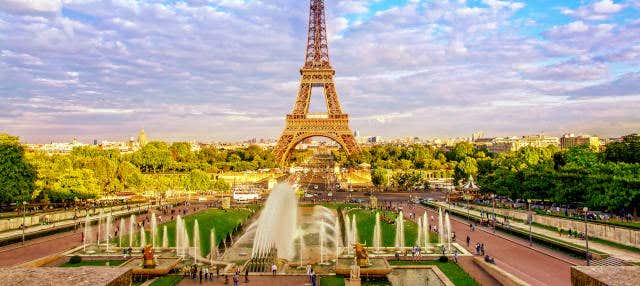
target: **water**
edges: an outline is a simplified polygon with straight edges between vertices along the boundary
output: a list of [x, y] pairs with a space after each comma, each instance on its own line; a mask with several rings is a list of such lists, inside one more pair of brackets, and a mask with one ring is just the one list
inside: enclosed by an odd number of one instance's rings
[[417, 236], [417, 240], [415, 244], [418, 245], [422, 245], [424, 232], [423, 230], [423, 226], [422, 219], [423, 218], [419, 217], [417, 223], [418, 227]]
[[451, 224], [448, 212], [446, 213], [445, 214], [445, 219], [446, 233], [448, 246], [447, 250], [451, 251], [451, 238], [452, 240], [451, 233]]
[[134, 231], [136, 224], [136, 218], [135, 214], [133, 214], [130, 216], [129, 223], [129, 247], [133, 247]]
[[303, 264], [303, 257], [305, 245], [304, 238], [304, 233], [301, 229], [300, 231], [299, 229], [298, 234], [299, 253], [299, 266], [302, 266]]
[[352, 243], [356, 244], [357, 243], [359, 242], [358, 228], [357, 227], [356, 216], [355, 214], [350, 218], [352, 219], [351, 223], [352, 233], [353, 231], [352, 238]]
[[151, 242], [153, 247], [155, 248], [157, 245], [157, 239], [158, 235], [157, 224], [156, 214], [154, 213], [152, 213], [151, 222], [152, 226], [151, 231]]
[[442, 208], [439, 208], [438, 213], [438, 226], [439, 242], [440, 244], [444, 244], [445, 242], [445, 232], [443, 228], [444, 223], [443, 222], [443, 217]]
[[106, 250], [107, 252], [111, 251], [109, 249], [111, 236], [112, 218], [112, 214], [110, 213], [108, 213], [106, 219], [105, 241], [106, 243]]
[[264, 257], [275, 248], [278, 257], [287, 259], [291, 259], [295, 253], [294, 245], [295, 233], [298, 227], [297, 220], [298, 215], [297, 200], [293, 189], [289, 184], [281, 183], [276, 186], [267, 199], [264, 209], [257, 221], [257, 227], [252, 252], [252, 257]]
[[334, 239], [335, 243], [336, 259], [339, 258], [340, 254], [340, 245], [342, 241], [340, 233], [340, 228], [339, 221], [336, 219], [334, 222]]
[[429, 221], [428, 217], [427, 212], [424, 212], [422, 221], [424, 226], [423, 227], [423, 237], [424, 241], [423, 243], [423, 247], [426, 247], [427, 245], [430, 241], [430, 235], [429, 237], [430, 230]]
[[144, 227], [141, 227], [140, 230], [140, 247], [143, 248], [146, 246], [146, 238], [145, 231]]
[[319, 236], [320, 255], [320, 263], [323, 264], [324, 264], [324, 254], [325, 234], [325, 230], [324, 223], [320, 221]]
[[168, 238], [168, 230], [166, 225], [164, 225], [163, 228], [162, 242], [162, 246], [163, 248], [167, 248], [169, 247]]
[[197, 262], [196, 260], [200, 255], [199, 249], [201, 248], [200, 245], [200, 237], [198, 220], [196, 218], [194, 222], [193, 235], [193, 252], [194, 264], [198, 263]]
[[345, 230], [346, 234], [345, 236], [347, 251], [348, 255], [352, 255], [351, 254], [353, 243], [353, 238], [352, 240], [353, 232], [351, 228], [351, 222], [350, 217], [351, 216], [347, 215], [345, 221]]
[[176, 255], [184, 258], [184, 253], [183, 253], [185, 245], [184, 244], [185, 239], [184, 236], [184, 223], [180, 215], [178, 215], [176, 219], [176, 231], [175, 235], [176, 241], [175, 245], [176, 249]]
[[90, 243], [91, 243], [91, 237], [92, 237], [90, 225], [90, 217], [88, 214], [85, 218], [84, 228], [83, 247], [83, 252], [86, 252], [86, 245]]
[[404, 220], [403, 213], [404, 212], [400, 211], [396, 219], [396, 226], [395, 245], [396, 249], [401, 250], [405, 247], [405, 239], [404, 224]]
[[119, 239], [118, 242], [118, 246], [122, 247], [123, 246], [122, 243], [123, 243], [122, 240], [124, 235], [125, 229], [125, 222], [124, 218], [121, 218], [120, 220], [120, 224], [118, 234]]
[[98, 220], [97, 237], [97, 243], [99, 246], [101, 239], [101, 232], [102, 224], [103, 212], [101, 209], [98, 216]]
[[210, 231], [210, 257], [211, 263], [213, 266], [213, 262], [217, 257], [218, 252], [217, 245], [215, 235], [215, 230], [213, 227]]
[[373, 241], [372, 239], [374, 250], [375, 248], [376, 253], [380, 253], [381, 242], [382, 238], [382, 234], [380, 220], [380, 213], [376, 211], [375, 219], [375, 223], [373, 235]]

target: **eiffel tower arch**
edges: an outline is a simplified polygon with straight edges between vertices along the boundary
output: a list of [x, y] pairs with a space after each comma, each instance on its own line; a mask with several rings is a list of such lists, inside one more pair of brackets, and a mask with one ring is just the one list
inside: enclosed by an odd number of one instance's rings
[[[274, 154], [280, 165], [285, 165], [288, 161], [291, 153], [295, 146], [303, 140], [312, 137], [325, 137], [331, 139], [340, 145], [349, 154], [359, 153], [360, 149], [349, 126], [349, 115], [343, 112], [339, 101], [334, 82], [335, 71], [331, 65], [329, 55], [326, 31], [325, 11], [324, 0], [311, 0], [306, 55], [304, 64], [300, 71], [301, 75], [301, 80], [296, 99], [292, 112], [286, 116], [286, 125], [274, 150]], [[327, 109], [326, 113], [310, 113], [309, 108], [312, 88], [323, 88], [325, 103]]]

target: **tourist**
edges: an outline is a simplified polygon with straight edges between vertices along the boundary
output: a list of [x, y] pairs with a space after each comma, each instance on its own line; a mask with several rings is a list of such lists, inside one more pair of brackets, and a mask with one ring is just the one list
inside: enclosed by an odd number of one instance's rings
[[311, 265], [307, 264], [306, 267], [306, 271], [307, 275], [310, 275], [311, 271]]
[[458, 263], [458, 252], [457, 248], [454, 252], [453, 259], [454, 257], [454, 262], [457, 263]]
[[233, 280], [234, 286], [238, 286], [239, 279], [239, 275], [237, 274], [236, 273], [233, 277]]
[[275, 277], [276, 275], [277, 270], [277, 266], [274, 264], [273, 263], [271, 267], [272, 275], [273, 276]]
[[216, 264], [216, 276], [219, 277], [219, 268]]
[[201, 268], [199, 271], [199, 279], [200, 283], [202, 283], [203, 277], [203, 271]]
[[249, 283], [249, 267], [245, 267], [245, 272], [244, 276], [245, 278], [245, 283]]
[[484, 256], [485, 254], [485, 246], [483, 242], [480, 247], [482, 255]]
[[316, 277], [315, 273], [313, 269], [311, 269], [310, 272], [310, 281], [312, 285], [312, 286], [316, 286]]
[[468, 248], [470, 245], [470, 241], [471, 239], [469, 235], [466, 236], [466, 242]]
[[400, 261], [400, 254], [397, 250], [395, 253], [395, 255], [396, 261]]
[[456, 233], [454, 232], [452, 232], [452, 241], [456, 241]]
[[484, 257], [485, 262], [494, 264], [495, 262], [495, 260], [488, 255], [486, 255], [485, 258]]

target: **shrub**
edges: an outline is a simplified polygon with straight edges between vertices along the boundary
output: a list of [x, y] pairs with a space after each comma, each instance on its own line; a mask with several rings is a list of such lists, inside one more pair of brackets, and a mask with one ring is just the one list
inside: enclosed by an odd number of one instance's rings
[[72, 264], [77, 264], [81, 262], [82, 262], [82, 257], [75, 255], [77, 256], [73, 256], [69, 259], [69, 263]]
[[444, 263], [448, 262], [448, 260], [449, 260], [447, 256], [440, 256], [438, 259], [438, 261]]

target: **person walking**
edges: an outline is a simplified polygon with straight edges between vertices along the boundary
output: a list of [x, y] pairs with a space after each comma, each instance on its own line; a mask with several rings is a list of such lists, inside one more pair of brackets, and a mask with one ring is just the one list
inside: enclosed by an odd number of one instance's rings
[[272, 264], [271, 269], [273, 278], [274, 276], [275, 278], [277, 270], [277, 266], [274, 264]]
[[315, 273], [313, 269], [311, 269], [310, 274], [310, 281], [312, 285], [312, 286], [316, 286], [316, 277]]
[[470, 241], [471, 239], [469, 235], [466, 236], [466, 242], [468, 248], [470, 245]]
[[481, 250], [482, 256], [486, 255], [485, 254], [485, 247], [484, 243], [482, 243], [480, 248]]
[[245, 267], [245, 273], [244, 275], [245, 279], [244, 283], [249, 283], [249, 268], [247, 267]]
[[454, 262], [457, 263], [458, 263], [458, 252], [457, 248], [454, 252], [453, 259], [454, 257]]
[[237, 274], [236, 273], [233, 277], [233, 280], [234, 286], [238, 286], [239, 279], [239, 275]]

